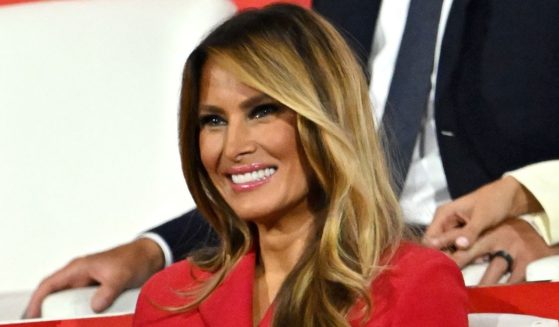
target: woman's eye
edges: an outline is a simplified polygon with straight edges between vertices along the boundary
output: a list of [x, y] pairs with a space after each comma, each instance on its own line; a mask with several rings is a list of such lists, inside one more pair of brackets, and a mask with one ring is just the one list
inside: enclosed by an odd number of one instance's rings
[[252, 109], [250, 113], [250, 118], [253, 119], [260, 119], [270, 115], [276, 114], [280, 109], [280, 106], [276, 104], [262, 104], [264, 105], [259, 105]]
[[199, 123], [201, 128], [206, 127], [215, 127], [223, 125], [226, 123], [224, 119], [217, 115], [204, 115], [199, 118]]

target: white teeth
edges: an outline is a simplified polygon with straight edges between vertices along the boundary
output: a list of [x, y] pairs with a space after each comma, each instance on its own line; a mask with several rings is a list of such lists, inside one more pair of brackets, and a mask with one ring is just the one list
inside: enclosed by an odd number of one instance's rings
[[235, 174], [231, 176], [232, 178], [233, 183], [238, 184], [242, 184], [256, 181], [264, 179], [271, 176], [272, 175], [276, 172], [276, 168], [264, 168], [266, 169], [261, 169], [256, 171], [244, 173], [245, 174]]

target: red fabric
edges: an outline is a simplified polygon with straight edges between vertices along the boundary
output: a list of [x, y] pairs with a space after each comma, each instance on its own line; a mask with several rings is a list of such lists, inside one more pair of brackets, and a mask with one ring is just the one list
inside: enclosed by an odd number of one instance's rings
[[1, 325], [8, 327], [8, 326], [17, 327], [102, 327], [125, 327], [132, 326], [132, 314], [127, 315], [123, 315], [106, 317], [89, 318], [77, 319], [58, 320], [35, 322], [26, 322], [24, 321], [20, 323]]
[[[279, 0], [233, 0], [233, 1], [239, 10], [254, 7], [261, 7], [268, 4], [281, 1]], [[46, 1], [44, 0], [0, 0], [0, 5], [16, 4], [21, 3], [29, 2]], [[280, 2], [287, 2], [297, 4], [307, 8], [311, 8], [311, 0], [285, 0]]]
[[47, 1], [49, 0], [0, 0], [0, 5], [4, 5], [17, 4], [29, 2]]
[[248, 8], [256, 8], [264, 6], [273, 3], [278, 2], [291, 3], [299, 5], [307, 8], [311, 8], [311, 0], [255, 0], [233, 0], [239, 11]]
[[[364, 325], [369, 327], [394, 326], [467, 326], [467, 297], [460, 272], [456, 265], [440, 252], [414, 245], [406, 244], [401, 247], [391, 261], [389, 266], [374, 282], [372, 288], [374, 295], [374, 312], [371, 320]], [[252, 286], [254, 275], [255, 253], [248, 253], [238, 264], [225, 280], [199, 308], [188, 313], [173, 314], [158, 308], [154, 304], [161, 306], [177, 306], [185, 304], [186, 299], [177, 294], [176, 290], [183, 290], [196, 284], [198, 280], [206, 278], [208, 274], [201, 271], [186, 261], [178, 263], [152, 277], [143, 288], [137, 304], [134, 326], [218, 326], [222, 327], [245, 326], [252, 326]], [[269, 326], [273, 312], [269, 310], [259, 326]], [[359, 322], [351, 321], [352, 326], [359, 326]]]
[[471, 313], [481, 313], [486, 312], [523, 314], [532, 315], [559, 320], [559, 282], [540, 282], [536, 283], [527, 283], [515, 285], [486, 287], [475, 287], [468, 289], [471, 309]]

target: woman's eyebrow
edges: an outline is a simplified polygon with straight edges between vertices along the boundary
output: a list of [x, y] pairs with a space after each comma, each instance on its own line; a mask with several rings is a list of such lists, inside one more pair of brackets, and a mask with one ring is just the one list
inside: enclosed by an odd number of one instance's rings
[[[245, 110], [266, 102], [272, 101], [277, 102], [272, 98], [264, 93], [260, 93], [242, 101], [238, 106], [244, 110]], [[224, 114], [224, 109], [218, 106], [213, 105], [209, 104], [200, 104], [198, 111], [199, 113], [210, 114]]]
[[276, 101], [265, 93], [260, 93], [245, 100], [241, 102], [240, 107], [243, 108], [250, 108], [263, 103], [263, 102], [270, 101]]
[[211, 105], [206, 105], [202, 104], [199, 106], [198, 113], [201, 114], [223, 114], [224, 112], [225, 111], [221, 108], [217, 106]]

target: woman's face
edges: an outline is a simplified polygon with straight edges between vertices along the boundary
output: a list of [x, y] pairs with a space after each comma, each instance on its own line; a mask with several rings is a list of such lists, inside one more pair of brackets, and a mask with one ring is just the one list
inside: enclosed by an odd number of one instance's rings
[[201, 81], [199, 114], [200, 130], [199, 143], [202, 162], [212, 182], [226, 201], [240, 218], [264, 224], [274, 223], [278, 218], [309, 213], [308, 197], [309, 187], [307, 169], [305, 164], [296, 126], [296, 113], [290, 109], [283, 106], [265, 94], [242, 83], [233, 75], [219, 66], [210, 58], [204, 66]]

